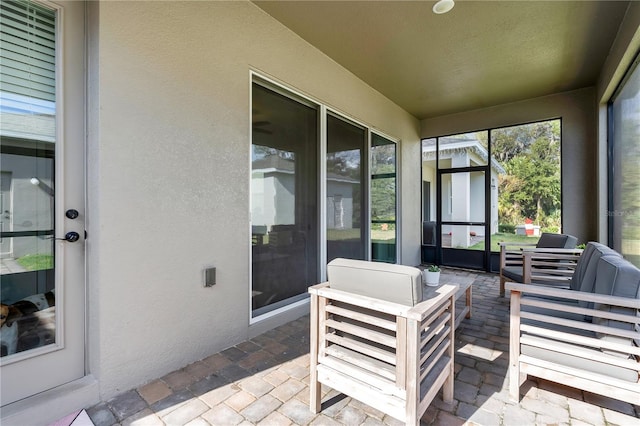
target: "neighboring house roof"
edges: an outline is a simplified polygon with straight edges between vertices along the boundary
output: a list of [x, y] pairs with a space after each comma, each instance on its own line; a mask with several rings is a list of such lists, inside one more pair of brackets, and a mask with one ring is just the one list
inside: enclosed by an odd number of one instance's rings
[[[257, 159], [252, 162], [252, 173], [275, 173], [294, 174], [295, 168], [294, 161], [275, 155], [270, 155], [263, 158]], [[327, 174], [327, 179], [336, 182], [340, 182], [356, 184], [360, 183], [359, 181], [351, 177], [329, 172]]]
[[41, 141], [46, 142], [55, 142], [56, 131], [55, 110], [55, 102], [42, 100], [5, 92], [0, 92], [0, 134], [4, 137], [8, 137]]
[[[476, 139], [469, 139], [464, 137], [456, 138], [449, 137], [440, 139], [440, 156], [452, 156], [457, 153], [461, 152], [470, 152], [476, 155], [486, 162], [488, 158], [488, 153], [480, 141]], [[435, 160], [435, 144], [429, 146], [423, 147], [422, 156], [424, 161], [431, 160]], [[505, 169], [502, 166], [495, 158], [491, 158], [491, 166], [497, 173], [502, 174], [506, 173]]]

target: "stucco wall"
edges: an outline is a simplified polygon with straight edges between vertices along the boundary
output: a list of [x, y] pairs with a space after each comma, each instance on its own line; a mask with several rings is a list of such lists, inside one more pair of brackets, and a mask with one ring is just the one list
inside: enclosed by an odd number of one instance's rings
[[[249, 326], [250, 70], [257, 70], [393, 137], [400, 139], [403, 239], [403, 264], [416, 264], [419, 260], [420, 219], [419, 132], [419, 122], [249, 2], [106, 2], [92, 6], [91, 26], [88, 178], [91, 246], [89, 252], [89, 370], [99, 378], [102, 398], [106, 398], [246, 339], [252, 333]], [[217, 286], [202, 288], [203, 267], [217, 265]]]
[[423, 120], [420, 125], [423, 138], [454, 134], [558, 118], [562, 118], [562, 185], [563, 231], [576, 236], [581, 242], [597, 238], [597, 176], [596, 111], [595, 88], [587, 88], [579, 90], [478, 110]]

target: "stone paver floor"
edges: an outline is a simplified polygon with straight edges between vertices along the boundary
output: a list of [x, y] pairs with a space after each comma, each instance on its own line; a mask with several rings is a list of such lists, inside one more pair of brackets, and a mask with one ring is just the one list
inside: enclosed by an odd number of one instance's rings
[[[288, 425], [400, 425], [398, 421], [356, 400], [324, 388], [323, 411], [315, 416], [309, 409], [309, 318], [306, 316], [206, 358], [88, 409], [92, 421], [98, 426], [115, 425]], [[422, 419], [422, 425], [433, 425], [640, 425], [640, 407], [543, 380], [530, 379], [521, 388], [520, 403], [511, 402], [508, 397], [508, 299], [498, 297], [498, 277], [493, 274], [478, 274], [473, 289], [473, 317], [463, 321], [456, 333], [454, 403], [446, 404], [437, 396]]]

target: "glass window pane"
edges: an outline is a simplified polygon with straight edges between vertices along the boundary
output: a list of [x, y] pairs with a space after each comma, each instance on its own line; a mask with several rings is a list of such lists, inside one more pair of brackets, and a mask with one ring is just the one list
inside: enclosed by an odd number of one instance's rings
[[31, 2], [1, 2], [0, 14], [13, 17], [4, 21], [0, 35], [3, 48], [0, 52], [0, 74], [4, 75], [0, 89], [0, 288], [3, 334], [1, 355], [6, 356], [55, 343], [56, 325], [54, 255], [54, 226], [56, 107], [55, 90], [56, 86], [55, 59], [56, 12]]
[[483, 251], [485, 242], [484, 229], [479, 227], [464, 225], [442, 225], [442, 248], [452, 248], [478, 250]]
[[613, 103], [614, 136], [613, 141], [614, 160], [613, 169], [613, 183], [611, 188], [613, 199], [613, 208], [608, 213], [613, 225], [613, 247], [631, 262], [640, 267], [640, 170], [638, 166], [640, 162], [640, 68], [636, 66], [629, 76], [620, 92], [616, 97]]
[[339, 257], [354, 259], [364, 259], [365, 252], [363, 228], [364, 220], [364, 197], [362, 185], [364, 169], [362, 162], [365, 145], [365, 129], [354, 125], [329, 114], [327, 120], [327, 262]]
[[[543, 232], [560, 233], [562, 228], [561, 219], [561, 120], [553, 120], [491, 130], [492, 164], [491, 188], [492, 206], [497, 203], [498, 209], [498, 229], [491, 247], [492, 251], [499, 251], [498, 241], [514, 241], [533, 242]], [[533, 229], [533, 236], [524, 235], [525, 227]]]
[[396, 250], [396, 196], [397, 192], [396, 177], [396, 144], [376, 134], [372, 134], [371, 161], [371, 220], [372, 260], [393, 263], [397, 261]]
[[306, 297], [308, 287], [318, 281], [317, 256], [317, 213], [318, 115], [317, 109], [254, 83], [253, 89], [251, 205], [252, 237], [252, 317], [257, 316]]

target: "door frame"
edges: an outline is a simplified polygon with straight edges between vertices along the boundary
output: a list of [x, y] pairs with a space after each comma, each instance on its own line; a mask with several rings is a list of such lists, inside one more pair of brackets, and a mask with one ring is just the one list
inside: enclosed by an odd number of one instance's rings
[[[491, 215], [491, 190], [490, 186], [491, 182], [491, 168], [490, 163], [483, 166], [474, 166], [458, 168], [440, 169], [436, 160], [437, 167], [436, 173], [436, 262], [441, 265], [474, 269], [483, 270], [489, 272], [491, 269], [491, 237], [491, 225], [490, 221]], [[443, 181], [442, 176], [446, 174], [450, 175], [462, 173], [471, 173], [474, 172], [482, 172], [484, 175], [484, 191], [483, 195], [484, 199], [484, 221], [444, 221], [442, 218], [443, 203], [441, 202], [443, 193], [442, 184]], [[442, 229], [443, 225], [460, 226], [480, 226], [484, 227], [484, 251], [447, 247], [443, 247], [442, 242]]]

